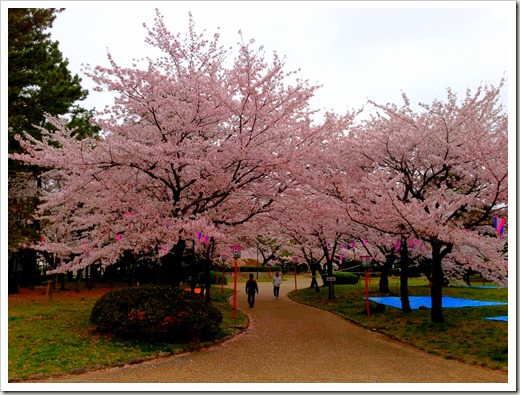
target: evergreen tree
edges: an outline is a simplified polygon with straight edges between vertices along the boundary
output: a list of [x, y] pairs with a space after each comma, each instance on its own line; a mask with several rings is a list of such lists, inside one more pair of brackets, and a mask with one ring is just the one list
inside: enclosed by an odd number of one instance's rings
[[[73, 104], [86, 98], [88, 91], [81, 88], [79, 75], [72, 75], [68, 69], [68, 61], [64, 58], [58, 47], [59, 42], [51, 40], [49, 31], [56, 17], [64, 9], [8, 8], [8, 15], [8, 147], [9, 153], [20, 152], [20, 146], [15, 137], [24, 131], [41, 140], [41, 134], [38, 128], [47, 126], [45, 119], [46, 113], [56, 116], [70, 114], [71, 126], [77, 127], [76, 136], [80, 138], [97, 133], [98, 129], [88, 124], [93, 113]], [[24, 275], [30, 284], [36, 272], [36, 255], [27, 248], [31, 243], [39, 239], [39, 223], [33, 219], [38, 199], [38, 193], [41, 183], [39, 176], [42, 172], [39, 167], [24, 165], [17, 161], [9, 160], [9, 233], [10, 271], [19, 269], [22, 260]]]

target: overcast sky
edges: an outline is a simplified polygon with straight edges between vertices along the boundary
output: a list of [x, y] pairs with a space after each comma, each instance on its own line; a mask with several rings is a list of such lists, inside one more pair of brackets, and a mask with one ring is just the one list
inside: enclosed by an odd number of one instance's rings
[[84, 87], [90, 90], [89, 98], [81, 104], [88, 108], [96, 107], [100, 109], [112, 99], [92, 91], [92, 81], [81, 72], [81, 64], [107, 65], [107, 49], [121, 65], [130, 65], [133, 58], [140, 58], [150, 53], [151, 47], [143, 42], [147, 34], [143, 24], [153, 25], [156, 7], [162, 13], [171, 32], [187, 32], [189, 11], [193, 14], [197, 31], [205, 30], [210, 39], [219, 26], [222, 44], [235, 45], [239, 40], [238, 30], [242, 31], [245, 40], [255, 38], [256, 44], [265, 46], [267, 59], [275, 51], [286, 58], [287, 69], [301, 69], [300, 77], [323, 85], [311, 103], [312, 107], [331, 109], [340, 113], [347, 109], [361, 107], [368, 98], [384, 105], [389, 102], [402, 104], [401, 94], [406, 92], [413, 104], [446, 98], [446, 88], [451, 88], [463, 96], [468, 88], [474, 90], [482, 83], [498, 84], [501, 79], [515, 74], [515, 1], [477, 1], [451, 2], [445, 1], [369, 2], [338, 1], [330, 2], [209, 2], [191, 1], [137, 2], [43, 2], [51, 6], [66, 7], [65, 11], [58, 15], [52, 29], [52, 38], [59, 41], [62, 54], [70, 61], [70, 70], [82, 77]]

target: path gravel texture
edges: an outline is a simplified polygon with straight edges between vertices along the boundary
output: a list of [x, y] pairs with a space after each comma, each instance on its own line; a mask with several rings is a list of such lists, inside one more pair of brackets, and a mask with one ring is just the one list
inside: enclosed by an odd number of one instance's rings
[[[46, 382], [63, 383], [339, 383], [335, 390], [343, 391], [352, 388], [348, 383], [508, 383], [508, 372], [495, 371], [434, 356], [388, 338], [383, 335], [361, 328], [333, 314], [293, 302], [286, 293], [294, 289], [294, 281], [288, 280], [282, 284], [279, 300], [274, 299], [271, 283], [260, 283], [256, 303], [253, 308], [249, 308], [243, 286], [240, 282], [237, 298], [238, 308], [250, 316], [250, 326], [246, 331], [230, 340], [204, 350], [117, 368], [77, 375], [62, 376]], [[309, 287], [310, 279], [298, 279], [298, 288]], [[261, 387], [251, 386], [247, 391], [258, 391]], [[422, 386], [422, 391], [433, 390], [431, 386]], [[316, 391], [320, 387], [304, 387]]]

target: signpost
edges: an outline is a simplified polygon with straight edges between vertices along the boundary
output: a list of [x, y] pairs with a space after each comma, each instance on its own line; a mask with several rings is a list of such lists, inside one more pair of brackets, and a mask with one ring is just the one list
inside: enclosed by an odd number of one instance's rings
[[365, 276], [365, 281], [366, 301], [366, 305], [367, 317], [370, 317], [369, 298], [369, 288], [370, 266], [370, 256], [361, 256], [361, 263], [364, 270]]
[[232, 246], [232, 252], [234, 260], [234, 285], [233, 306], [233, 319], [236, 319], [236, 308], [237, 304], [236, 300], [237, 292], [237, 282], [238, 268], [237, 259], [240, 258], [242, 246]]

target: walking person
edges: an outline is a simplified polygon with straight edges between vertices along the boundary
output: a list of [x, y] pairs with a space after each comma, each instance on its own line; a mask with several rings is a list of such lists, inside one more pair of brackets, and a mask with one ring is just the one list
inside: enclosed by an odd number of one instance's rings
[[276, 272], [274, 277], [272, 279], [273, 289], [275, 298], [278, 299], [279, 297], [279, 292], [282, 281], [282, 279], [279, 275], [279, 272]]
[[251, 273], [249, 276], [249, 280], [246, 283], [245, 289], [248, 296], [248, 303], [251, 309], [254, 305], [255, 301], [255, 296], [258, 292], [258, 285], [255, 279], [254, 278], [254, 274]]

